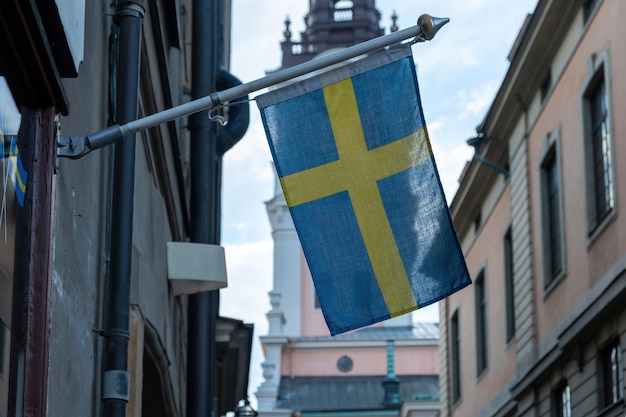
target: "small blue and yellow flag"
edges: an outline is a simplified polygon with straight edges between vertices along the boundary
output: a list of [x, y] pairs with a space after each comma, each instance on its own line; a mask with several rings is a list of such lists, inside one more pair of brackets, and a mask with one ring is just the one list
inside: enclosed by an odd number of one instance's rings
[[432, 153], [421, 107], [414, 63], [409, 46], [399, 46], [256, 97], [279, 178], [310, 270], [325, 319], [332, 335], [338, 334], [407, 313], [435, 302], [466, 286], [471, 282], [449, 212]]
[[[2, 145], [2, 159], [8, 159], [6, 175], [5, 179], [9, 179], [14, 186], [16, 198], [20, 206], [24, 205], [27, 180], [28, 175], [22, 163], [17, 142], [17, 137], [13, 135], [3, 135], [0, 130], [0, 138]], [[6, 153], [4, 144], [6, 141], [9, 145], [8, 153]]]

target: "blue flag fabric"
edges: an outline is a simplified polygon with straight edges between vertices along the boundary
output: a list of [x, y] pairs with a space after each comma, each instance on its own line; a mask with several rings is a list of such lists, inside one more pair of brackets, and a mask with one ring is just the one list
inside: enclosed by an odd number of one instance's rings
[[335, 335], [404, 314], [435, 302], [470, 284], [470, 279], [438, 175], [423, 116], [411, 48], [403, 45], [373, 55], [257, 97], [257, 101], [276, 168], [314, 283], [322, 310], [331, 334]]

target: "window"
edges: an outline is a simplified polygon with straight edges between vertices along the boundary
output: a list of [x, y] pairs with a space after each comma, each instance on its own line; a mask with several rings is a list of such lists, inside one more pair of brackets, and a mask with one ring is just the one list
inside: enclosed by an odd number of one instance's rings
[[600, 401], [601, 408], [609, 406], [617, 402], [622, 399], [624, 394], [622, 353], [618, 338], [616, 339], [601, 351], [600, 358], [600, 370], [599, 375], [601, 379], [599, 392], [601, 396]]
[[511, 227], [509, 227], [506, 232], [503, 240], [504, 248], [504, 281], [506, 325], [506, 343], [510, 342], [515, 337], [515, 305], [514, 282], [513, 257], [513, 245], [511, 231]]
[[479, 211], [474, 218], [474, 231], [477, 232], [479, 231], [482, 225], [482, 216], [480, 211]]
[[458, 310], [456, 310], [452, 316], [450, 322], [450, 334], [451, 370], [452, 404], [456, 404], [461, 398], [461, 375], [460, 352], [460, 327]]
[[487, 308], [486, 287], [483, 270], [476, 279], [474, 284], [475, 290], [476, 343], [477, 371], [477, 376], [480, 376], [486, 369], [488, 365], [487, 323]]
[[5, 356], [5, 344], [7, 329], [2, 321], [0, 319], [0, 375], [4, 373], [5, 369], [5, 362], [4, 364]]
[[340, 372], [345, 373], [346, 373], [350, 372], [353, 368], [353, 361], [349, 356], [343, 355], [345, 356], [340, 357], [337, 362], [337, 368]]
[[564, 260], [564, 243], [561, 196], [560, 154], [559, 149], [559, 130], [547, 138], [547, 146], [541, 161], [540, 170], [542, 210], [541, 214], [542, 226], [543, 263], [544, 289], [549, 290], [559, 277], [563, 276], [565, 267]]
[[610, 121], [609, 91], [606, 82], [608, 78], [607, 71], [606, 59], [601, 56], [596, 58], [594, 62], [601, 61], [587, 86], [583, 96], [585, 129], [585, 160], [587, 196], [588, 226], [589, 235], [593, 238], [602, 228], [614, 212], [615, 207], [612, 139]]
[[314, 309], [320, 309], [321, 307], [320, 303], [319, 298], [316, 291], [314, 289]]
[[540, 90], [541, 102], [544, 102], [550, 92], [552, 88], [552, 81], [551, 72], [549, 72], [542, 82], [540, 86]]
[[605, 83], [601, 80], [591, 92], [589, 99], [590, 105], [591, 127], [591, 148], [593, 155], [593, 164], [594, 190], [596, 218], [596, 223], [600, 222], [608, 213], [613, 206], [614, 200], [612, 185], [613, 181], [611, 165], [611, 157], [610, 136], [608, 126], [608, 107]]
[[589, 18], [593, 13], [595, 11], [596, 7], [599, 3], [599, 0], [585, 0], [583, 4], [583, 11], [584, 21], [587, 22]]
[[335, 22], [349, 21], [353, 20], [353, 2], [349, 0], [336, 0], [334, 5], [334, 9], [333, 16]]
[[15, 185], [18, 177], [15, 173], [15, 163], [17, 158], [11, 153], [17, 150], [17, 136], [21, 123], [21, 115], [14, 101], [13, 96], [4, 77], [0, 77], [0, 197], [2, 201], [0, 209], [0, 416], [7, 415], [8, 382], [10, 369], [10, 332], [5, 323], [11, 323], [12, 295], [15, 243], [15, 230], [18, 208], [18, 196]]
[[562, 383], [553, 391], [552, 398], [552, 411], [551, 415], [554, 417], [571, 417], [571, 409], [570, 388], [567, 383]]

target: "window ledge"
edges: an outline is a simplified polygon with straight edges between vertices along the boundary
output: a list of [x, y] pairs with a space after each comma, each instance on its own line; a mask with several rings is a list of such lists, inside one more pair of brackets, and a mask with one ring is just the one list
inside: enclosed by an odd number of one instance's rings
[[617, 216], [617, 211], [615, 207], [613, 208], [598, 225], [589, 232], [587, 240], [587, 250], [590, 250], [596, 240], [608, 226]]
[[543, 299], [546, 300], [554, 289], [563, 281], [565, 280], [567, 274], [567, 270], [564, 268], [562, 272], [553, 279], [550, 283], [545, 286], [544, 287], [543, 295]]
[[620, 411], [620, 415], [626, 407], [625, 403], [623, 398], [601, 409], [596, 413], [596, 417], [601, 417], [617, 415], [617, 412]]

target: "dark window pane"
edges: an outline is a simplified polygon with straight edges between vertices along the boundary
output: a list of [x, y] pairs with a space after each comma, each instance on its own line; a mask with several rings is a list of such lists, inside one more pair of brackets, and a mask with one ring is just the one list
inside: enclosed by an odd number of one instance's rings
[[592, 169], [594, 193], [593, 197], [595, 202], [595, 225], [601, 222], [614, 206], [613, 183], [613, 178], [611, 162], [612, 158], [611, 152], [609, 128], [608, 107], [608, 99], [604, 81], [603, 79], [598, 82], [596, 86], [592, 91], [589, 97], [591, 124], [591, 151]]
[[508, 342], [515, 336], [515, 302], [514, 287], [513, 252], [513, 244], [512, 240], [511, 229], [509, 228], [504, 237], [504, 271], [505, 281], [506, 325], [506, 341]]
[[602, 406], [608, 406], [617, 402], [623, 398], [624, 385], [623, 384], [623, 368], [621, 348], [617, 339], [616, 341], [603, 350], [601, 357], [602, 365]]
[[486, 289], [484, 277], [484, 273], [482, 271], [481, 273], [475, 282], [475, 297], [476, 319], [476, 338], [477, 360], [477, 374], [479, 375], [488, 367], [488, 355], [487, 332], [487, 308]]
[[549, 253], [546, 255], [549, 256], [549, 264], [550, 282], [563, 271], [562, 234], [560, 212], [560, 185], [555, 153], [553, 153], [544, 166], [545, 174], [545, 181], [547, 204], [547, 222]]
[[7, 330], [3, 322], [0, 319], [0, 374], [3, 374], [5, 370], [4, 355], [5, 357], [5, 341], [7, 338], [6, 336]]
[[598, 0], [586, 0], [583, 4], [583, 12], [585, 23], [587, 20], [593, 12], [598, 3]]
[[452, 404], [456, 403], [461, 397], [461, 379], [460, 356], [460, 330], [458, 312], [457, 310], [453, 315], [450, 322], [451, 362], [452, 396]]
[[560, 406], [561, 413], [561, 417], [571, 417], [571, 407], [570, 392], [569, 385], [566, 385], [561, 391], [561, 408]]

